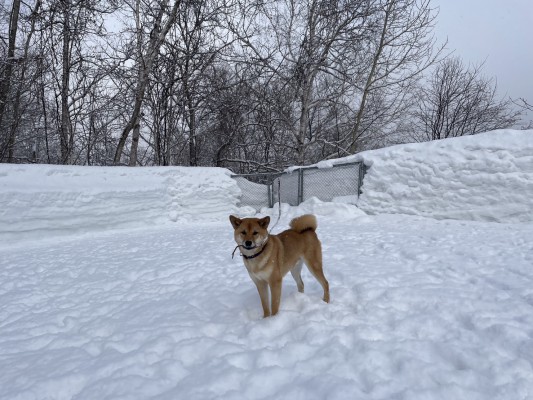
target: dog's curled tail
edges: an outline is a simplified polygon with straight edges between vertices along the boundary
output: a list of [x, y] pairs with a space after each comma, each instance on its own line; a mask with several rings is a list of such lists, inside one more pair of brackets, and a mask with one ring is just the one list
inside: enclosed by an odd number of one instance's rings
[[291, 229], [299, 233], [302, 233], [309, 230], [315, 231], [317, 227], [317, 221], [315, 215], [307, 214], [293, 219], [289, 224]]

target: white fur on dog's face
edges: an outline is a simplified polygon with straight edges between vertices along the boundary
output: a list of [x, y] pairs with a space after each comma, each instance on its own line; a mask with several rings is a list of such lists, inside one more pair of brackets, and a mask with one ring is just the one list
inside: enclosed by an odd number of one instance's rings
[[230, 215], [230, 220], [234, 228], [234, 238], [237, 244], [246, 248], [245, 245], [246, 241], [252, 242], [252, 246], [249, 246], [249, 248], [262, 246], [268, 238], [268, 233], [267, 228], [270, 221], [269, 216], [261, 219], [255, 218], [250, 218], [240, 219]]

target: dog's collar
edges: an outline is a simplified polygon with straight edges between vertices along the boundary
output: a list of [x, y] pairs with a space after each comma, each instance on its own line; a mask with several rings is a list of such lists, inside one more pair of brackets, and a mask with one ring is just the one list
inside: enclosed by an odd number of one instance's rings
[[[241, 253], [241, 256], [246, 259], [252, 259], [257, 257], [263, 252], [266, 247], [268, 240], [268, 236], [263, 242], [261, 245], [253, 247], [253, 248], [247, 250], [251, 250], [258, 247], [262, 247], [262, 248], [259, 252], [254, 254], [255, 255], [247, 256]], [[234, 250], [232, 254], [232, 258], [233, 258], [236, 250], [240, 247], [245, 247], [241, 245], [237, 245]]]
[[243, 254], [241, 254], [243, 258], [247, 259], [252, 259], [257, 257], [261, 254], [262, 254], [266, 247], [267, 243], [265, 243], [262, 245], [262, 249], [258, 252], [250, 256], [247, 256]]

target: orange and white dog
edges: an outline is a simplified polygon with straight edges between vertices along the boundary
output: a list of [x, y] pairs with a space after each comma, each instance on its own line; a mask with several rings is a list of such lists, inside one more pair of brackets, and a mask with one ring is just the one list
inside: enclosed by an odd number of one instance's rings
[[[304, 284], [301, 277], [302, 263], [306, 264], [309, 270], [322, 286], [324, 292], [323, 300], [329, 303], [329, 284], [323, 273], [321, 244], [316, 234], [317, 223], [315, 215], [304, 215], [292, 220], [290, 224], [290, 228], [276, 235], [270, 235], [267, 230], [271, 217], [239, 219], [231, 214], [230, 221], [234, 229], [234, 238], [241, 251], [246, 269], [258, 290], [265, 318], [278, 313], [281, 298], [282, 278], [290, 271], [297, 284], [298, 291], [304, 293]], [[271, 304], [269, 304], [269, 287], [270, 289]]]

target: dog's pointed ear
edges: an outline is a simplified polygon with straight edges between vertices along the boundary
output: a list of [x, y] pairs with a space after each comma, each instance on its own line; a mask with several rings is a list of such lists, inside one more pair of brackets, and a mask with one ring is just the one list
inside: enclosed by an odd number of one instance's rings
[[234, 229], [237, 229], [240, 225], [242, 222], [242, 220], [232, 215], [230, 215], [229, 218], [232, 225]]
[[270, 217], [268, 216], [259, 220], [258, 223], [263, 229], [267, 229], [268, 226], [270, 222]]

